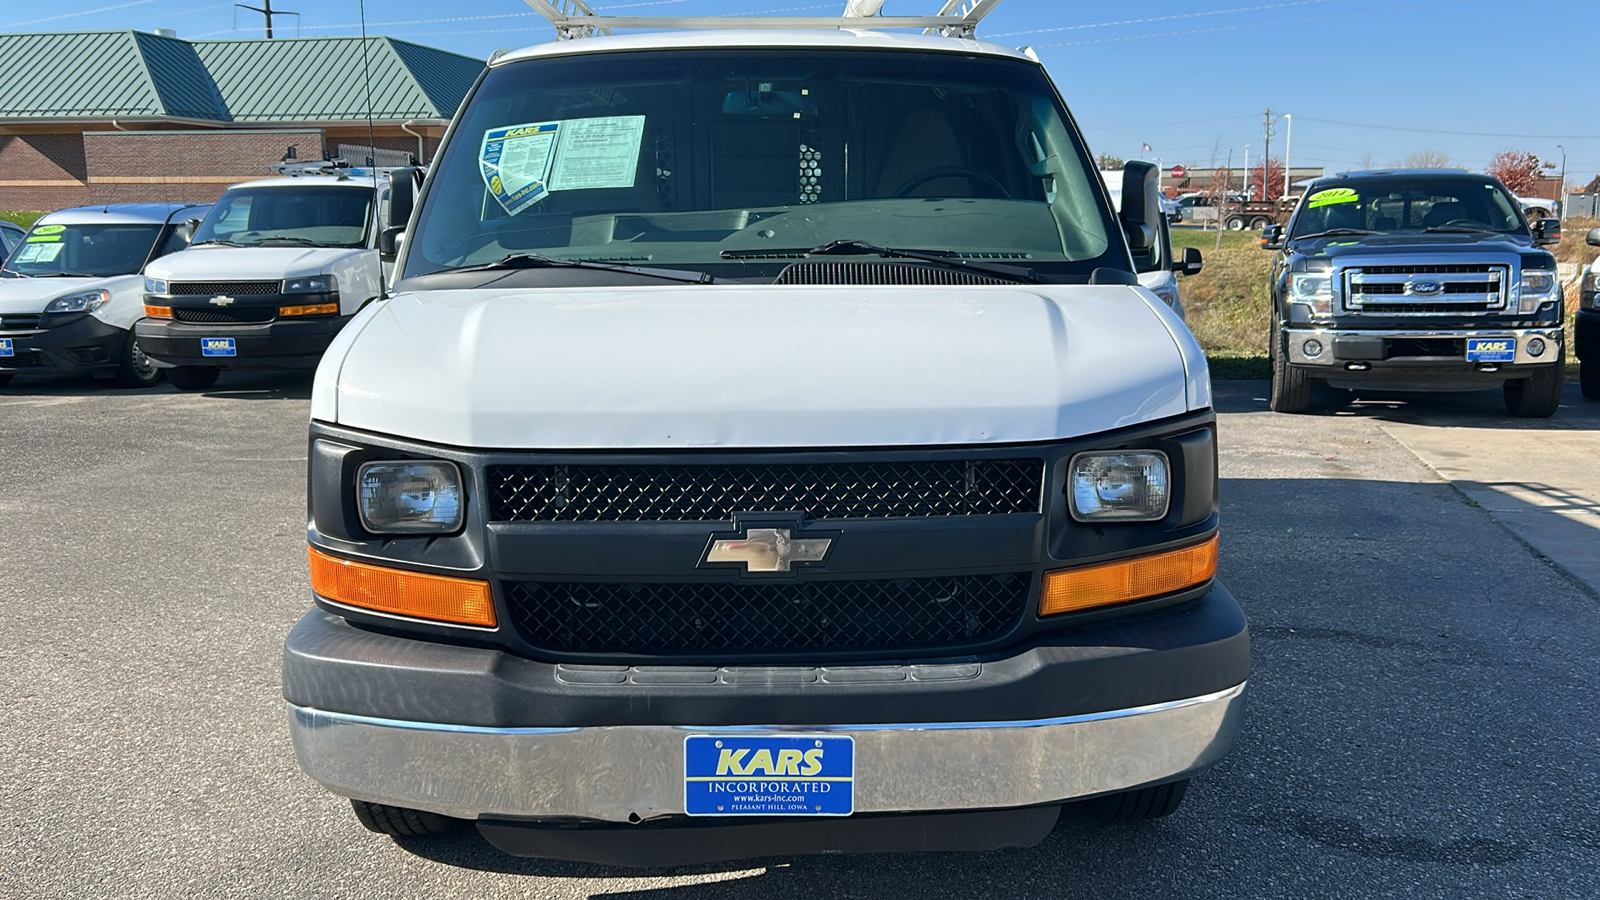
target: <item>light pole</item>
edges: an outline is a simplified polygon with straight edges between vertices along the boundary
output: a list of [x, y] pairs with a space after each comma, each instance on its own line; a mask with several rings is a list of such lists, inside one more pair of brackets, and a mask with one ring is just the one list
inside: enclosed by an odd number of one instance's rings
[[1283, 117], [1286, 123], [1286, 140], [1284, 174], [1285, 183], [1283, 194], [1283, 199], [1287, 199], [1290, 195], [1292, 178], [1291, 156], [1292, 146], [1292, 114], [1285, 113]]
[[[1250, 145], [1244, 145], [1244, 179], [1243, 181], [1245, 197], [1245, 202], [1249, 202], [1251, 196], [1249, 182], [1250, 178], [1249, 157]], [[1229, 188], [1231, 191], [1231, 183]]]
[[1567, 163], [1566, 152], [1563, 145], [1557, 144], [1558, 148], [1562, 154], [1561, 183], [1558, 191], [1559, 217], [1564, 222], [1566, 212], [1565, 199], [1566, 195], [1565, 186]]

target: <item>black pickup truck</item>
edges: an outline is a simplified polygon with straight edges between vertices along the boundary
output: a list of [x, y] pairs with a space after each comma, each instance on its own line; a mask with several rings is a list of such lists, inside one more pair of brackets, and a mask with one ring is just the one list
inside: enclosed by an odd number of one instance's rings
[[1553, 255], [1542, 248], [1560, 241], [1560, 222], [1554, 218], [1527, 222], [1516, 199], [1495, 178], [1456, 170], [1411, 170], [1349, 173], [1318, 180], [1309, 186], [1287, 225], [1264, 229], [1262, 247], [1276, 252], [1271, 279], [1272, 410], [1303, 413], [1311, 407], [1311, 383], [1321, 381], [1335, 388], [1416, 391], [1464, 391], [1502, 388], [1510, 415], [1547, 418], [1558, 408], [1565, 379], [1565, 342], [1561, 291]]

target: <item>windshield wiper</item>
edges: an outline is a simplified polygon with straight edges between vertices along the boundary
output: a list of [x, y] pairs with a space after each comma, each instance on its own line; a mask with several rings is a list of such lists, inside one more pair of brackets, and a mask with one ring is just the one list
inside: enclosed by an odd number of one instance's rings
[[876, 255], [881, 257], [910, 259], [978, 272], [1020, 283], [1040, 283], [1037, 275], [1029, 268], [997, 264], [968, 261], [948, 251], [901, 249], [882, 247], [858, 240], [836, 240], [818, 247], [808, 248], [747, 250], [725, 250], [719, 254], [722, 258], [736, 260], [791, 255], [824, 256], [833, 255]]
[[194, 242], [188, 246], [195, 247], [209, 245], [219, 245], [233, 247], [243, 247], [248, 245], [230, 240], [222, 239], [209, 239], [204, 241]]
[[713, 279], [703, 272], [688, 273], [669, 269], [639, 267], [579, 259], [566, 259], [526, 253], [514, 253], [506, 256], [496, 262], [444, 270], [450, 272], [468, 272], [543, 268], [575, 268], [617, 272], [680, 282], [701, 284], [712, 283]]
[[274, 242], [303, 246], [308, 246], [319, 247], [324, 245], [317, 241], [300, 237], [290, 236], [275, 236], [262, 238], [255, 244], [259, 246], [264, 246]]
[[49, 278], [55, 277], [64, 278], [68, 277], [77, 278], [93, 278], [108, 277], [91, 273], [58, 272], [52, 273], [41, 273], [32, 277]]
[[1365, 229], [1342, 227], [1308, 234], [1295, 235], [1291, 240], [1300, 240], [1334, 236], [1361, 236], [1382, 234], [1383, 232]]
[[0, 267], [0, 273], [9, 273], [17, 277], [25, 278], [34, 276], [32, 276], [22, 272], [1, 266]]
[[1484, 234], [1501, 234], [1505, 233], [1486, 227], [1461, 226], [1453, 225], [1440, 225], [1423, 228], [1421, 233], [1461, 233]]

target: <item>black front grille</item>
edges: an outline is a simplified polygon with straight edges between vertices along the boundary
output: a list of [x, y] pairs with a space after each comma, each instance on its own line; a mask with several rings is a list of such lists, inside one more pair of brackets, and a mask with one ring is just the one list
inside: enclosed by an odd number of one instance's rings
[[169, 294], [174, 296], [247, 295], [265, 295], [281, 293], [282, 281], [243, 281], [241, 282], [214, 282], [168, 283]]
[[996, 515], [1039, 512], [1043, 466], [1042, 459], [983, 459], [863, 463], [716, 465], [493, 465], [487, 470], [495, 521], [727, 521], [740, 512], [802, 512], [809, 519], [856, 519]]
[[16, 350], [13, 356], [7, 357], [0, 357], [0, 368], [27, 368], [42, 367], [47, 364], [46, 359], [39, 350]]
[[1505, 267], [1493, 264], [1428, 264], [1426, 265], [1392, 265], [1362, 266], [1359, 271], [1365, 274], [1376, 275], [1404, 275], [1421, 274], [1425, 275], [1452, 274], [1488, 273]]
[[1416, 357], [1441, 357], [1464, 358], [1464, 341], [1459, 339], [1393, 339], [1386, 341], [1385, 359]]
[[627, 583], [519, 582], [503, 584], [514, 626], [529, 644], [552, 651], [591, 654], [640, 654], [662, 656], [765, 654], [869, 649], [880, 654], [923, 649], [953, 649], [980, 645], [1008, 633], [1024, 615], [1031, 579], [1027, 573], [905, 579], [762, 583], [639, 584]]
[[277, 315], [277, 307], [249, 307], [229, 309], [224, 308], [212, 309], [194, 309], [173, 307], [172, 312], [174, 320], [178, 322], [200, 324], [261, 324], [273, 321]]
[[0, 331], [21, 330], [33, 330], [38, 329], [41, 318], [39, 314], [12, 314], [0, 316]]
[[1450, 314], [1454, 313], [1467, 314], [1483, 313], [1501, 310], [1500, 306], [1481, 302], [1469, 303], [1387, 303], [1364, 306], [1360, 311], [1370, 315], [1397, 314]]
[[[1444, 284], [1444, 294], [1465, 294], [1481, 295], [1496, 293], [1501, 286], [1496, 282], [1486, 281], [1484, 282], [1452, 282]], [[1400, 283], [1369, 283], [1357, 285], [1353, 293], [1366, 296], [1383, 296], [1406, 295], [1405, 285]]]
[[775, 284], [810, 285], [1002, 285], [1016, 282], [979, 273], [926, 265], [841, 262], [807, 262], [794, 263], [781, 271], [775, 280]]

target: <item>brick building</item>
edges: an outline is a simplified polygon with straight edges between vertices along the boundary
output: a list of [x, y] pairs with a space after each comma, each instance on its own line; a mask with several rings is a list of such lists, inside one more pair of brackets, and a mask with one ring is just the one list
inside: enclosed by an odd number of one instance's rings
[[[410, 155], [430, 159], [452, 114], [484, 67], [479, 60], [385, 37], [368, 38], [365, 62], [360, 38], [191, 41], [141, 31], [0, 35], [0, 210], [46, 211], [94, 202], [212, 201], [231, 183], [260, 177], [292, 147], [298, 159], [314, 159], [343, 152], [357, 165], [373, 154], [382, 162]], [[371, 70], [372, 135], [369, 141], [366, 69]]]

